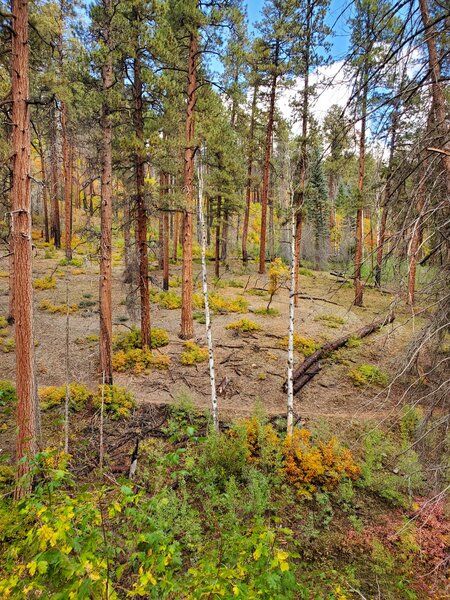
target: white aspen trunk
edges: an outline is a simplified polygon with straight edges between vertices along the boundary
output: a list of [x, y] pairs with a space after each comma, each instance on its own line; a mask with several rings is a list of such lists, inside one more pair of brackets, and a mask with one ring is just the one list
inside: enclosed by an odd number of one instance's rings
[[64, 417], [64, 448], [66, 455], [69, 450], [69, 407], [70, 397], [69, 380], [70, 374], [69, 351], [70, 336], [69, 297], [69, 290], [68, 267], [66, 267], [66, 358], [65, 362], [66, 372], [66, 385], [65, 394]]
[[218, 432], [219, 428], [218, 406], [215, 377], [214, 357], [211, 322], [209, 306], [207, 274], [206, 257], [207, 233], [203, 210], [203, 167], [200, 159], [198, 167], [198, 214], [201, 231], [201, 252], [202, 280], [204, 300], [204, 305], [208, 353], [211, 393], [212, 412], [214, 429]]
[[294, 392], [293, 385], [294, 344], [294, 327], [295, 305], [295, 286], [296, 288], [295, 273], [296, 260], [295, 253], [296, 231], [296, 218], [293, 201], [293, 194], [291, 194], [291, 248], [290, 271], [289, 306], [288, 350], [287, 361], [287, 435], [292, 437], [293, 433]]

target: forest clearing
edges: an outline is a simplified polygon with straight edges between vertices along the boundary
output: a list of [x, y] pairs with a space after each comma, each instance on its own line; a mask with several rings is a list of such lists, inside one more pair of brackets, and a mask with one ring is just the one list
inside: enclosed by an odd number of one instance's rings
[[0, 600], [230, 599], [257, 600], [444, 600], [450, 598], [450, 409], [450, 243], [449, 8], [439, 0], [249, 0], [94, 0], [88, 3], [46, 0], [0, 2]]

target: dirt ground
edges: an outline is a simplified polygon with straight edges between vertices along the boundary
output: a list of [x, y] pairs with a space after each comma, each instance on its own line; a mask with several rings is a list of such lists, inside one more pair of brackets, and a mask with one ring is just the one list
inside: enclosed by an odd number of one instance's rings
[[[238, 282], [247, 288], [209, 286], [211, 290], [230, 297], [244, 296], [249, 303], [249, 314], [217, 314], [213, 318], [217, 383], [225, 382], [225, 390], [219, 397], [221, 418], [249, 415], [258, 404], [270, 415], [285, 413], [286, 398], [282, 385], [286, 372], [286, 349], [280, 344], [288, 329], [288, 292], [284, 289], [278, 292], [271, 305], [280, 312], [278, 317], [255, 315], [253, 310], [267, 307], [267, 298], [255, 294], [252, 288], [267, 288], [267, 277], [258, 275], [254, 264], [243, 270], [239, 261], [233, 259], [220, 280]], [[348, 371], [359, 364], [368, 363], [381, 367], [393, 381], [403, 358], [403, 352], [420, 320], [412, 321], [406, 308], [396, 308], [396, 321], [381, 331], [366, 338], [359, 347], [343, 349], [331, 360], [324, 362], [322, 372], [308, 384], [296, 398], [294, 411], [304, 419], [323, 417], [350, 422], [355, 419], [386, 418], [395, 413], [405, 384], [395, 383], [388, 389], [355, 387], [348, 376]], [[353, 291], [351, 286], [337, 282], [335, 277], [323, 271], [300, 276], [301, 293], [321, 300], [301, 298], [295, 313], [295, 329], [298, 334], [320, 343], [340, 337], [386, 314], [395, 296], [366, 288], [364, 309], [352, 306]], [[167, 310], [151, 304], [152, 326], [164, 328], [170, 335], [170, 345], [160, 350], [171, 356], [170, 369], [139, 375], [117, 374], [114, 382], [131, 390], [140, 403], [169, 403], [188, 395], [196, 406], [208, 408], [210, 401], [208, 363], [186, 367], [179, 362], [184, 343], [178, 337], [181, 310]], [[36, 372], [39, 386], [62, 385], [65, 381], [65, 357], [66, 315], [52, 314], [39, 308], [41, 299], [48, 299], [57, 304], [64, 303], [66, 298], [65, 267], [57, 266], [63, 255], [60, 251], [53, 258], [45, 258], [45, 248], [35, 250], [33, 278], [41, 278], [54, 273], [58, 276], [56, 289], [34, 290], [35, 311]], [[98, 304], [98, 264], [85, 259], [82, 268], [69, 267], [69, 304], [87, 301], [88, 306], [70, 315], [70, 364], [71, 380], [81, 382], [94, 388], [99, 380], [97, 369], [98, 342], [89, 340], [89, 336], [97, 336], [99, 327]], [[113, 268], [113, 306], [114, 332], [123, 331], [134, 323], [125, 304], [127, 287], [122, 281], [123, 267], [116, 262]], [[244, 316], [258, 323], [264, 329], [256, 334], [236, 334], [224, 326]], [[15, 380], [14, 352], [0, 352], [0, 379]], [[0, 277], [0, 315], [6, 316], [8, 303], [8, 277]], [[205, 326], [195, 321], [195, 342], [205, 346]], [[322, 315], [340, 317], [345, 321], [332, 328], [326, 321], [314, 319]], [[154, 286], [161, 282], [161, 273], [155, 269], [150, 275]], [[179, 275], [182, 267], [171, 264], [171, 275]], [[194, 263], [194, 274], [199, 272], [201, 265]], [[296, 353], [296, 364], [303, 358]], [[8, 336], [14, 337], [9, 326]]]

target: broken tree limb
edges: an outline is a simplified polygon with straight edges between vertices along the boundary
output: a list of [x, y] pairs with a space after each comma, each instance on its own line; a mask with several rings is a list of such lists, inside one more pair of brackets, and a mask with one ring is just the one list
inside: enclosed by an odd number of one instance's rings
[[[346, 344], [351, 337], [361, 339], [380, 329], [382, 327], [394, 321], [395, 316], [392, 312], [389, 315], [381, 319], [363, 327], [354, 333], [350, 333], [336, 340], [329, 342], [305, 359], [295, 370], [293, 375], [294, 383], [294, 390], [296, 386], [296, 382], [320, 360], [326, 357]], [[297, 391], [313, 377], [311, 377], [299, 387], [297, 385]], [[287, 384], [286, 380], [282, 388], [286, 391]]]

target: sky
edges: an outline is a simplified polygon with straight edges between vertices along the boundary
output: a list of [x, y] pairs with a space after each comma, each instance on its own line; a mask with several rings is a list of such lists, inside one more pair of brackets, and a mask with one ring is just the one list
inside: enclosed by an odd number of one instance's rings
[[[317, 84], [317, 96], [311, 108], [316, 119], [321, 122], [332, 104], [338, 104], [344, 106], [347, 102], [351, 94], [351, 85], [346, 81], [342, 67], [349, 44], [349, 29], [346, 23], [353, 3], [352, 0], [331, 0], [326, 22], [333, 34], [328, 41], [331, 45], [331, 53], [332, 63], [319, 69], [311, 78], [311, 83]], [[290, 104], [292, 98], [298, 90], [302, 89], [302, 81], [298, 80], [291, 90], [281, 94], [278, 98], [278, 108], [282, 113], [284, 117], [289, 119], [292, 115]], [[261, 10], [265, 0], [247, 0], [247, 9], [250, 32], [254, 25], [261, 17]], [[298, 134], [299, 121], [298, 118], [293, 125], [293, 132]], [[321, 85], [321, 81], [332, 80], [334, 85]]]

